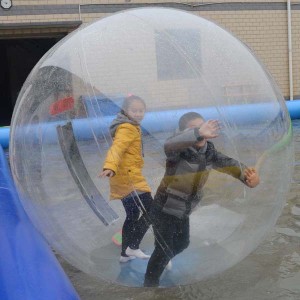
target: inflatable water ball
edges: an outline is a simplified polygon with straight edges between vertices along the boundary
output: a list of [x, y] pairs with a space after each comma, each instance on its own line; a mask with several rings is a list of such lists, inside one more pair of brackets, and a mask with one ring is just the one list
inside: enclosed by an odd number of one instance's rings
[[[203, 198], [190, 217], [190, 246], [172, 260], [173, 269], [163, 272], [160, 283], [162, 287], [193, 283], [226, 270], [240, 261], [254, 250], [272, 228], [281, 212], [289, 186], [293, 156], [291, 124], [283, 98], [270, 75], [247, 46], [231, 34], [211, 21], [180, 10], [159, 8], [143, 8], [124, 11], [83, 26], [62, 40], [46, 53], [29, 75], [20, 93], [13, 115], [10, 146], [10, 161], [14, 179], [25, 209], [32, 221], [54, 249], [78, 269], [112, 283], [129, 286], [142, 286], [148, 260], [136, 259], [126, 263], [119, 263], [120, 254], [121, 230], [126, 215], [120, 200], [109, 201], [109, 179], [98, 177], [112, 140], [109, 128], [112, 121], [120, 111], [124, 98], [135, 94], [145, 101], [147, 110], [141, 125], [143, 133], [144, 175], [151, 187], [153, 197], [165, 171], [164, 142], [177, 131], [179, 118], [186, 112], [198, 112], [206, 119], [218, 119], [222, 127], [219, 137], [213, 140], [216, 148], [223, 153], [249, 166], [255, 166], [259, 172], [262, 183], [254, 189], [247, 188], [244, 184], [228, 175], [212, 170], [203, 191]], [[140, 246], [145, 253], [151, 254], [154, 248], [153, 232], [151, 227], [146, 234]]]

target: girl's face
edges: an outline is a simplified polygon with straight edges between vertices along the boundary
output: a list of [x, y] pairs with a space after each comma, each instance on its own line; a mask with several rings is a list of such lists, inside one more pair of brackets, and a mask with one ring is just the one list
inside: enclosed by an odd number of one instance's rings
[[138, 100], [133, 100], [130, 104], [126, 112], [129, 117], [135, 121], [139, 123], [143, 120], [145, 112], [145, 104]]

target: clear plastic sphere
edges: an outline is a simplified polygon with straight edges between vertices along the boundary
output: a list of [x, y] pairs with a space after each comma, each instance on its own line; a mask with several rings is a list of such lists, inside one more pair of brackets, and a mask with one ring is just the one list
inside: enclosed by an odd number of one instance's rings
[[[190, 217], [190, 246], [173, 259], [173, 271], [165, 271], [161, 278], [161, 286], [168, 286], [193, 283], [218, 273], [234, 265], [254, 250], [274, 225], [281, 212], [289, 186], [293, 156], [291, 124], [283, 98], [267, 71], [245, 44], [213, 22], [179, 10], [158, 8], [142, 8], [122, 12], [81, 27], [61, 41], [46, 54], [31, 72], [20, 93], [14, 112], [11, 129], [10, 160], [14, 178], [25, 209], [35, 225], [43, 234], [53, 248], [72, 264], [86, 273], [120, 285], [142, 286], [148, 260], [136, 259], [128, 263], [119, 264], [120, 248], [113, 241], [122, 227], [126, 215], [120, 200], [109, 201], [109, 179], [98, 178], [108, 149], [113, 141], [108, 128], [119, 110], [125, 97], [130, 94], [137, 95], [146, 101], [147, 112], [141, 125], [144, 133], [144, 175], [152, 189], [153, 196], [165, 172], [164, 142], [177, 128], [179, 119], [185, 112], [194, 111], [201, 113], [207, 119], [218, 119], [222, 125], [220, 136], [212, 141], [219, 151], [249, 166], [257, 166], [262, 183], [252, 190], [239, 181], [225, 174], [212, 170], [203, 191], [205, 196]], [[141, 248], [150, 255], [154, 247], [153, 231], [149, 229], [142, 242]]]

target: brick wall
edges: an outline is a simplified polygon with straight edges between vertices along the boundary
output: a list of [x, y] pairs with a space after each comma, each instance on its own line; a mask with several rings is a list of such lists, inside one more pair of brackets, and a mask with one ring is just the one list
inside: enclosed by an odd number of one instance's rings
[[[199, 6], [184, 5], [187, 1], [175, 4], [165, 0], [163, 5], [187, 10], [193, 13], [210, 19], [230, 31], [249, 46], [268, 69], [278, 84], [284, 96], [289, 98], [288, 58], [287, 39], [287, 19], [286, 2], [279, 0], [255, 0], [212, 0], [210, 6], [200, 2]], [[36, 35], [40, 33], [50, 33], [69, 32], [73, 30], [72, 26], [68, 27], [68, 23], [81, 21], [85, 23], [107, 16], [115, 12], [135, 5], [135, 7], [149, 4], [149, 1], [137, 0], [108, 0], [104, 1], [52, 0], [31, 1], [21, 0], [13, 0], [13, 7], [9, 10], [0, 9], [0, 38]], [[300, 5], [298, 1], [292, 2], [293, 45], [294, 95], [300, 97]], [[151, 1], [150, 2], [158, 5], [161, 1]], [[79, 11], [79, 4], [81, 4], [81, 15]], [[66, 28], [62, 27], [64, 23]]]

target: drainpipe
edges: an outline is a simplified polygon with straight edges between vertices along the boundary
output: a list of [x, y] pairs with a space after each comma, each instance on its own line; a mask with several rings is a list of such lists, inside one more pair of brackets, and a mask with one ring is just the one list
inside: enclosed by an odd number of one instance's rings
[[82, 21], [81, 10], [81, 4], [78, 5], [78, 6], [79, 20]]
[[293, 74], [292, 55], [292, 33], [291, 28], [292, 30], [291, 17], [291, 0], [287, 0], [287, 7], [288, 25], [288, 44], [289, 62], [289, 86], [290, 96], [290, 100], [293, 100], [294, 97], [293, 92]]

